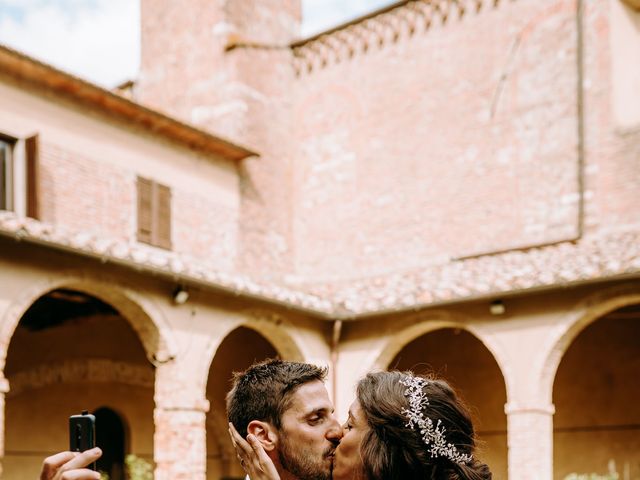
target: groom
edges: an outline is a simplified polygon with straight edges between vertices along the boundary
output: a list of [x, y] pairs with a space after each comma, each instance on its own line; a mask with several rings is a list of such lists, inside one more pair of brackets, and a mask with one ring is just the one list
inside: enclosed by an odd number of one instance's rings
[[342, 435], [342, 429], [334, 415], [334, 409], [324, 385], [328, 369], [304, 363], [283, 361], [271, 359], [253, 365], [243, 372], [235, 375], [232, 388], [227, 397], [227, 417], [244, 439], [249, 433], [255, 436], [273, 462], [282, 480], [330, 480], [334, 453]]
[[[232, 389], [227, 396], [227, 411], [229, 420], [244, 438], [249, 432], [256, 437], [274, 463], [282, 480], [330, 480], [335, 449], [342, 437], [342, 430], [334, 415], [334, 409], [324, 385], [328, 369], [304, 363], [268, 360], [253, 365], [243, 372], [235, 375]], [[83, 467], [96, 461], [101, 455], [100, 449], [96, 448], [82, 453], [62, 452], [46, 459], [39, 480], [98, 480], [101, 475]]]

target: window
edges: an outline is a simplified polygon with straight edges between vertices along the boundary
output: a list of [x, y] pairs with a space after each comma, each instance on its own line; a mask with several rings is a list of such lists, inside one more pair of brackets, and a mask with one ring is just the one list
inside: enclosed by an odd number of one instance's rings
[[166, 249], [171, 249], [171, 192], [170, 188], [166, 186], [145, 178], [138, 177], [137, 182], [137, 237], [138, 241]]
[[38, 135], [19, 140], [0, 134], [0, 210], [7, 210], [38, 219], [39, 215], [38, 186], [38, 168], [39, 158]]
[[640, 86], [640, 62], [638, 62], [638, 52], [640, 48], [640, 0], [625, 0], [621, 2], [610, 2], [610, 20], [609, 33], [611, 80], [611, 95], [613, 107], [613, 117], [617, 127], [623, 130], [636, 130], [640, 125], [640, 97], [638, 93]]
[[0, 137], [0, 210], [13, 210], [13, 188], [14, 184], [13, 179], [13, 163], [12, 158], [14, 142], [13, 142], [8, 139]]

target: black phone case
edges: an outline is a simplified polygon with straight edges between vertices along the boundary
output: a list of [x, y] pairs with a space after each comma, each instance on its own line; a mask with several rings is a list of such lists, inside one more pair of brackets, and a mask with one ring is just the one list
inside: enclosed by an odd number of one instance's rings
[[[84, 412], [83, 414], [70, 416], [69, 421], [70, 451], [77, 452], [83, 452], [95, 447], [95, 416]], [[95, 470], [95, 463], [87, 467]]]

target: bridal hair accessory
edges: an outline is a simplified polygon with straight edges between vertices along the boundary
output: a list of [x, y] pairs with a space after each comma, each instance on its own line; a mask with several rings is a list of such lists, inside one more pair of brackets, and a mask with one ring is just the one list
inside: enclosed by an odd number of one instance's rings
[[472, 460], [472, 456], [467, 454], [463, 454], [458, 451], [455, 445], [446, 442], [445, 435], [445, 429], [441, 424], [440, 419], [435, 426], [431, 418], [424, 416], [422, 411], [424, 406], [429, 405], [428, 399], [424, 393], [423, 388], [430, 382], [424, 378], [406, 375], [406, 379], [400, 380], [400, 383], [407, 387], [404, 393], [409, 400], [409, 408], [403, 408], [402, 412], [406, 417], [408, 421], [406, 426], [415, 429], [419, 429], [423, 441], [428, 446], [432, 458], [441, 457], [445, 457], [455, 463], [462, 464], [468, 463]]

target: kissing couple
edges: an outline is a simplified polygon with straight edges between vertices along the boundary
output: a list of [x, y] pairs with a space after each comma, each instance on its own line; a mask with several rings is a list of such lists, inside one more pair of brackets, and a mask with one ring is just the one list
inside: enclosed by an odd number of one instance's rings
[[[356, 397], [349, 410], [348, 419], [341, 426], [334, 414], [334, 409], [324, 384], [328, 369], [309, 364], [272, 359], [251, 365], [245, 372], [235, 374], [232, 388], [227, 396], [227, 410], [230, 435], [240, 462], [250, 480], [491, 480], [489, 467], [475, 458], [475, 433], [468, 409], [450, 386], [443, 380], [416, 375], [410, 372], [386, 371], [368, 373], [356, 386]], [[45, 460], [41, 480], [80, 480], [99, 479], [95, 472], [83, 468], [101, 455], [98, 449], [80, 454], [60, 453]]]

